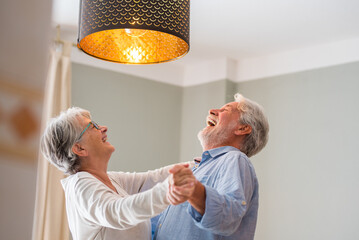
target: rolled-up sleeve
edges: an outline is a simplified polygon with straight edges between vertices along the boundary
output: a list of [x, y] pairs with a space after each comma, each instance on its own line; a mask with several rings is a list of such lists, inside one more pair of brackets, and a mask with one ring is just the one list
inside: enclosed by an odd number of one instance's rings
[[187, 209], [187, 210], [194, 221], [195, 225], [202, 229], [206, 230], [219, 235], [228, 236], [234, 233], [240, 225], [242, 219], [246, 212], [252, 196], [253, 190], [253, 177], [250, 170], [250, 167], [247, 161], [237, 156], [226, 159], [220, 170], [218, 176], [210, 187], [204, 183], [206, 193], [205, 212], [203, 216], [196, 211], [190, 204]]

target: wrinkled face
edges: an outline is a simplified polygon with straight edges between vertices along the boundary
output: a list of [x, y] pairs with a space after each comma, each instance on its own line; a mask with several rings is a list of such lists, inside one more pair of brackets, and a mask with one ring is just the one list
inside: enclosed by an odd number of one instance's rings
[[201, 142], [202, 146], [207, 146], [216, 147], [228, 145], [232, 141], [235, 136], [234, 132], [240, 127], [239, 120], [240, 114], [237, 108], [238, 104], [237, 102], [231, 102], [219, 109], [211, 109], [207, 118], [207, 125], [204, 129], [199, 132], [198, 137]]
[[[111, 156], [111, 155], [115, 149], [107, 140], [107, 132], [108, 128], [105, 126], [98, 125], [99, 129], [98, 129], [92, 124], [89, 125], [89, 126], [83, 134], [80, 141], [83, 146], [84, 144], [84, 146], [89, 153], [90, 156], [107, 157]], [[83, 117], [80, 120], [80, 122], [83, 127], [84, 130], [86, 127], [91, 121], [90, 119]]]

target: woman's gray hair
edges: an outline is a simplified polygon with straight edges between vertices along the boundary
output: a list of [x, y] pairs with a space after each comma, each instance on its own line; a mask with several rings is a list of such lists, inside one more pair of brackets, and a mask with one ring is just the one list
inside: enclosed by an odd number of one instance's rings
[[74, 144], [79, 141], [79, 137], [84, 128], [81, 125], [79, 120], [81, 116], [91, 119], [89, 111], [82, 109], [78, 107], [73, 107], [63, 112], [57, 117], [51, 119], [48, 123], [41, 139], [40, 146], [41, 151], [45, 158], [63, 172], [67, 174], [74, 174], [78, 171], [80, 166], [80, 162], [79, 157], [71, 150]]
[[237, 107], [240, 112], [240, 118], [239, 120], [240, 124], [250, 125], [252, 128], [251, 134], [247, 135], [242, 145], [240, 150], [244, 153], [249, 157], [253, 156], [263, 149], [267, 143], [268, 139], [269, 126], [268, 121], [264, 113], [263, 107], [257, 103], [251, 100], [244, 97], [241, 94], [237, 93], [234, 96], [236, 102], [238, 102], [238, 107]]

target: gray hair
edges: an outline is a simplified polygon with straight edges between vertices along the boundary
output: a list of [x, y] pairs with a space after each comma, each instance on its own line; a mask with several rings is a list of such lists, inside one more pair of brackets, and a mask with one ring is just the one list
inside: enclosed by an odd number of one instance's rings
[[240, 118], [239, 120], [240, 124], [250, 125], [252, 128], [251, 134], [247, 135], [243, 143], [240, 150], [244, 153], [249, 157], [250, 157], [256, 154], [264, 148], [268, 141], [268, 137], [269, 127], [268, 121], [264, 113], [263, 107], [257, 103], [251, 100], [244, 97], [241, 94], [237, 93], [234, 96], [235, 101], [239, 103], [237, 107], [240, 113]]
[[83, 130], [78, 118], [82, 116], [91, 119], [89, 111], [82, 109], [78, 107], [72, 107], [63, 112], [58, 116], [50, 120], [47, 125], [43, 135], [41, 139], [40, 146], [41, 151], [45, 158], [51, 163], [64, 173], [69, 174], [75, 174], [79, 170], [80, 166], [80, 162], [79, 157], [71, 150], [74, 144], [79, 141], [79, 136]]

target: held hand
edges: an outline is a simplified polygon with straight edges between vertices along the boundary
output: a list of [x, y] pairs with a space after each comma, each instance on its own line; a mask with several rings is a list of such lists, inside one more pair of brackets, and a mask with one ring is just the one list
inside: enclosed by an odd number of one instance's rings
[[169, 171], [170, 175], [169, 180], [169, 184], [175, 186], [181, 186], [191, 182], [195, 179], [193, 175], [192, 170], [188, 168], [189, 166], [188, 162], [183, 164], [178, 164], [172, 167]]
[[197, 181], [192, 172], [191, 169], [188, 168], [188, 164], [178, 164], [169, 170], [170, 175], [169, 180], [169, 189], [167, 195], [168, 200], [169, 200], [172, 205], [177, 205], [186, 201], [192, 196], [195, 188], [196, 181]]

